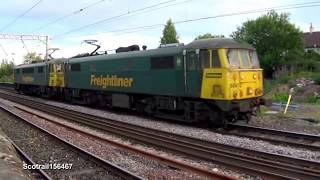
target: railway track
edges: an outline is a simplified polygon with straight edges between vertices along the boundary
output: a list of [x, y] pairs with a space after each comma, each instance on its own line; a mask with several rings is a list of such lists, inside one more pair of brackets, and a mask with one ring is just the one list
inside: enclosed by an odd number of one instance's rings
[[14, 84], [10, 83], [6, 83], [0, 82], [0, 90], [2, 90], [12, 93], [17, 93], [17, 91], [15, 91], [14, 86]]
[[[16, 144], [11, 140], [10, 141], [10, 142], [14, 147], [18, 153], [22, 158], [26, 162], [30, 165], [36, 165], [36, 163], [31, 159], [33, 158], [31, 158]], [[38, 176], [36, 177], [39, 178], [47, 180], [51, 180], [52, 178], [45, 172], [41, 169], [35, 169], [34, 172], [35, 170]]]
[[296, 158], [246, 149], [192, 138], [190, 137], [184, 136], [147, 128], [127, 123], [99, 117], [70, 110], [62, 109], [58, 107], [37, 102], [26, 98], [11, 96], [6, 93], [0, 93], [0, 97], [1, 97], [38, 110], [48, 114], [79, 123], [127, 138], [145, 144], [149, 144], [193, 157], [220, 164], [251, 174], [269, 178], [280, 179], [286, 178], [295, 179], [317, 179], [320, 175], [319, 162], [312, 161]]
[[320, 136], [316, 135], [301, 133], [286, 131], [278, 130], [274, 129], [257, 127], [246, 125], [233, 124], [229, 124], [227, 129], [226, 129], [222, 132], [220, 131], [219, 133], [244, 137], [250, 138], [258, 140], [268, 141], [272, 143], [277, 144], [287, 145], [295, 147], [303, 148], [311, 150], [320, 151]]
[[[63, 139], [50, 132], [25, 118], [17, 113], [1, 105], [0, 104], [0, 108], [19, 119], [46, 134], [62, 143], [67, 146], [73, 151], [79, 154], [84, 157], [88, 158], [91, 162], [95, 163], [100, 167], [101, 167], [109, 172], [111, 172], [119, 177], [123, 179], [138, 180], [142, 179], [142, 178], [118, 166], [91, 153], [84, 149], [74, 145], [66, 140]], [[36, 164], [26, 153], [15, 144], [13, 142], [13, 144], [20, 154], [25, 158], [33, 165]], [[54, 179], [54, 177], [50, 177], [47, 173], [40, 169], [38, 172], [42, 175], [43, 179]]]

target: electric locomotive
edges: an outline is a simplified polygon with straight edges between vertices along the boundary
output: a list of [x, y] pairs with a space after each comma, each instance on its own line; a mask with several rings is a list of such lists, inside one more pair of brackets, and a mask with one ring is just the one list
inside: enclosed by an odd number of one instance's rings
[[255, 114], [259, 107], [263, 93], [263, 79], [262, 70], [259, 65], [258, 57], [254, 48], [246, 43], [241, 43], [231, 39], [205, 39], [194, 41], [186, 45], [181, 44], [165, 45], [155, 49], [147, 50], [145, 46], [141, 51], [138, 46], [131, 46], [127, 48], [122, 48], [114, 54], [100, 54], [96, 53], [97, 48], [93, 53], [80, 55], [65, 59], [55, 59], [45, 62], [15, 66], [15, 89], [26, 93], [44, 96], [65, 98], [65, 100], [83, 104], [97, 104], [103, 107], [115, 107], [131, 109], [143, 113], [158, 117], [190, 122], [211, 123], [221, 125], [243, 119], [248, 120], [252, 114]]

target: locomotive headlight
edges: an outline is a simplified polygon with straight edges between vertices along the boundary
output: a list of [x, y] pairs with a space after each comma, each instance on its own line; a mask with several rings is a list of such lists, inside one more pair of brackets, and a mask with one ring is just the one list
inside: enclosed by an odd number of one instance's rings
[[242, 81], [244, 78], [244, 76], [242, 75], [240, 77]]
[[247, 90], [247, 95], [249, 95], [253, 94], [253, 89], [250, 87], [248, 87]]
[[254, 81], [257, 77], [257, 75], [255, 73], [253, 76]]

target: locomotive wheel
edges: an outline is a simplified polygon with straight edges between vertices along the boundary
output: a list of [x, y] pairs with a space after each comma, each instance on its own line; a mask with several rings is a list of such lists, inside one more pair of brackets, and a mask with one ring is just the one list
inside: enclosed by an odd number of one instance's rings
[[214, 107], [216, 108], [211, 108], [210, 113], [210, 123], [214, 126], [221, 127], [226, 126], [227, 120], [225, 116], [225, 113], [220, 110], [221, 109]]
[[139, 114], [143, 114], [145, 111], [144, 112], [145, 106], [143, 103], [137, 102], [136, 105], [136, 110]]

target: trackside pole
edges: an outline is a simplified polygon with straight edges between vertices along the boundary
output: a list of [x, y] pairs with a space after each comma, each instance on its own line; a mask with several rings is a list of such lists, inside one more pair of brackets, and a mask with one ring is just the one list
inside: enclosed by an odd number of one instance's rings
[[287, 103], [283, 114], [286, 114], [287, 112], [287, 110], [289, 106], [293, 92], [294, 92], [294, 88], [291, 88], [290, 91]]

